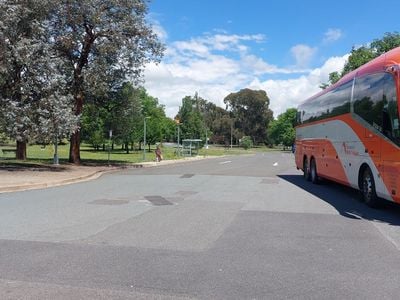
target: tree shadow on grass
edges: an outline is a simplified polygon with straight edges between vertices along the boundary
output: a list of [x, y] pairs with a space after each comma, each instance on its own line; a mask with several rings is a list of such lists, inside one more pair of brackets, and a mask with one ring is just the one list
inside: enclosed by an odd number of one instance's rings
[[387, 223], [391, 225], [400, 226], [400, 205], [387, 201], [382, 201], [382, 206], [378, 209], [374, 209], [369, 207], [360, 201], [359, 191], [330, 181], [325, 180], [320, 184], [316, 185], [305, 180], [302, 175], [277, 175], [282, 179], [293, 184], [310, 193], [329, 204], [337, 210], [340, 215], [348, 218], [360, 220], [369, 220]]
[[66, 167], [61, 165], [55, 165], [43, 161], [37, 162], [39, 161], [18, 161], [14, 159], [4, 159], [0, 160], [0, 170], [13, 171], [22, 171], [26, 170], [35, 171], [49, 171], [58, 172], [63, 171], [67, 168]]
[[[66, 170], [76, 165], [69, 163], [67, 159], [60, 159], [58, 165], [53, 164], [53, 159], [29, 160], [24, 161], [20, 161], [13, 159], [4, 158], [0, 160], [0, 170], [11, 171], [42, 171], [61, 172]], [[131, 165], [128, 162], [120, 160], [114, 160], [110, 161], [102, 159], [87, 159], [83, 160], [79, 166], [98, 167], [123, 167]]]

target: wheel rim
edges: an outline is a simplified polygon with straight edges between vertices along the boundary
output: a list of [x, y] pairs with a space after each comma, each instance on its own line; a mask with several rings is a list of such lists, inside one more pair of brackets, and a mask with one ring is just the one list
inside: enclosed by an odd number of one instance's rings
[[365, 201], [367, 201], [367, 202], [371, 199], [373, 191], [372, 190], [373, 183], [372, 182], [372, 178], [370, 173], [367, 169], [364, 173], [363, 180], [363, 193]]

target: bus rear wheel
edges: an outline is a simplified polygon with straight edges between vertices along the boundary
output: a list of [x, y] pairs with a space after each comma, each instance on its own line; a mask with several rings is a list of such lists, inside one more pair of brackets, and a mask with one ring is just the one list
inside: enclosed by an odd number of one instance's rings
[[362, 181], [361, 188], [362, 198], [365, 203], [370, 207], [374, 208], [378, 208], [380, 203], [379, 198], [377, 197], [375, 185], [373, 176], [371, 171], [369, 167], [366, 167], [363, 172], [362, 175]]
[[312, 183], [317, 184], [319, 183], [319, 179], [316, 166], [316, 162], [314, 158], [312, 158], [310, 162], [310, 179]]
[[306, 156], [303, 161], [303, 177], [308, 181], [310, 181], [311, 178], [310, 174], [310, 170], [308, 160]]

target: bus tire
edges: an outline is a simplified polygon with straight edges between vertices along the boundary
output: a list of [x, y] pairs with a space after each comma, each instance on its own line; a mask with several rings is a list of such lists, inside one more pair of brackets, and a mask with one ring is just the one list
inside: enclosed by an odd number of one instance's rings
[[303, 176], [305, 180], [310, 181], [311, 177], [310, 174], [310, 170], [308, 161], [307, 157], [304, 157], [303, 162]]
[[317, 184], [319, 183], [319, 179], [317, 171], [316, 162], [314, 158], [312, 158], [310, 162], [310, 179], [313, 184]]
[[361, 185], [361, 189], [362, 199], [369, 207], [374, 208], [378, 208], [380, 204], [380, 201], [376, 193], [376, 190], [373, 175], [369, 167], [367, 166], [362, 172]]

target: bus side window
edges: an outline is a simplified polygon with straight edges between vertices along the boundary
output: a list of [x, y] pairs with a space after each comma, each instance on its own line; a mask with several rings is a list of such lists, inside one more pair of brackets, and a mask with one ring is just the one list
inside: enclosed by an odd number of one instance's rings
[[385, 73], [377, 73], [375, 74], [370, 74], [362, 77], [356, 78], [354, 92], [354, 98], [353, 100], [354, 112], [374, 127], [380, 131], [382, 130], [382, 114], [384, 103], [383, 94]]
[[397, 104], [397, 96], [395, 82], [392, 74], [386, 72], [385, 76], [384, 95], [384, 101], [385, 103], [382, 115], [384, 119], [383, 120], [384, 134], [390, 139], [398, 145], [400, 145], [400, 137], [399, 118]]
[[384, 108], [382, 112], [382, 126], [383, 132], [387, 137], [392, 138], [392, 126], [389, 113], [388, 114], [387, 108]]

